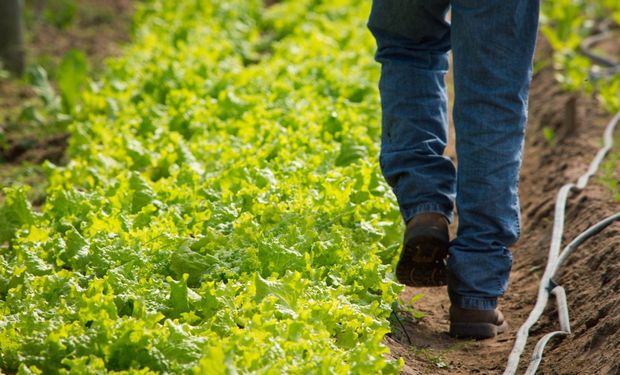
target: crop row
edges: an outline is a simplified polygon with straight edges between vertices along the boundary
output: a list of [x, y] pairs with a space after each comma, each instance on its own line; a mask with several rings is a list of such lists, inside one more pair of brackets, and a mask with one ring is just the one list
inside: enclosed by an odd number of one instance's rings
[[388, 188], [380, 176], [376, 158], [380, 127], [376, 83], [379, 71], [373, 60], [374, 45], [364, 25], [370, 5], [360, 0], [289, 0], [266, 8], [262, 1], [151, 0], [141, 5], [135, 18], [135, 37], [122, 56], [108, 62], [105, 77], [92, 83], [73, 112], [68, 166], [47, 165], [50, 183], [45, 205], [36, 213], [27, 202], [24, 186], [7, 188], [0, 212], [0, 292], [0, 369], [21, 374], [146, 373], [395, 373], [400, 364], [387, 358], [382, 340], [389, 327], [387, 320], [401, 287], [392, 281], [390, 265], [398, 245], [399, 214]]
[[592, 72], [597, 73], [593, 66], [593, 62], [581, 53], [580, 48], [587, 36], [600, 31], [601, 26], [605, 25], [609, 28], [616, 30], [609, 37], [617, 39], [620, 22], [620, 2], [613, 0], [599, 0], [595, 1], [577, 0], [556, 0], [543, 2], [542, 31], [554, 50], [553, 62], [557, 72], [557, 79], [569, 90], [583, 90], [589, 92], [596, 91], [606, 109], [613, 113], [620, 111], [620, 73], [610, 76], [593, 76]]

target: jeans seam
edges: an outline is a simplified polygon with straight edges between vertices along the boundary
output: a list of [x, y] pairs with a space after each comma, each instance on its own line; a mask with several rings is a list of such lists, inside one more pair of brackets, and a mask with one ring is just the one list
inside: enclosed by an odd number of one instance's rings
[[515, 202], [516, 211], [515, 212], [515, 218], [517, 237], [517, 241], [521, 236], [521, 225], [520, 220], [521, 222], [520, 212], [519, 189], [519, 179], [517, 176], [516, 189], [516, 193], [514, 198]]

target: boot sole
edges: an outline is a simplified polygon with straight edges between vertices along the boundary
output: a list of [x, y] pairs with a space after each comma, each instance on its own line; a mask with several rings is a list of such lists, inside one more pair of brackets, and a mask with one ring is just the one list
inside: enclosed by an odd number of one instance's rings
[[500, 325], [489, 323], [450, 323], [449, 335], [456, 338], [484, 339], [492, 338], [506, 331], [507, 329], [507, 325], [505, 321]]
[[447, 233], [435, 228], [421, 228], [418, 230], [413, 229], [405, 243], [396, 267], [396, 277], [399, 282], [408, 286], [418, 287], [439, 286], [447, 285], [447, 272], [444, 259], [447, 257], [448, 253], [449, 242]]

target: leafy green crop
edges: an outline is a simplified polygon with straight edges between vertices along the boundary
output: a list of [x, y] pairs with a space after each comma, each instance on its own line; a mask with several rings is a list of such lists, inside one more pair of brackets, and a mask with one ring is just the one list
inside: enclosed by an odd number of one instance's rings
[[[597, 96], [605, 109], [610, 113], [618, 113], [620, 109], [620, 71], [613, 74], [597, 74], [601, 77], [592, 76], [591, 72], [600, 72], [587, 57], [580, 54], [579, 48], [582, 44], [586, 36], [596, 31], [596, 27], [606, 22], [614, 31], [609, 38], [617, 38], [617, 29], [620, 24], [620, 3], [616, 0], [599, 0], [595, 1], [575, 0], [555, 0], [543, 2], [543, 24], [542, 31], [549, 41], [554, 50], [554, 59], [557, 79], [568, 90], [584, 90], [588, 92], [596, 92]], [[612, 150], [607, 162], [603, 165], [603, 174], [598, 181], [608, 188], [616, 201], [620, 195], [620, 190], [618, 186], [618, 177], [615, 171], [615, 167], [620, 157], [620, 150]], [[609, 56], [610, 61], [614, 61], [617, 57]]]
[[620, 80], [620, 73], [608, 79], [591, 80], [590, 73], [592, 62], [578, 50], [586, 37], [596, 31], [596, 27], [603, 22], [610, 22], [620, 26], [620, 2], [613, 0], [599, 0], [595, 1], [579, 0], [555, 0], [542, 2], [542, 25], [541, 30], [554, 50], [554, 62], [557, 73], [556, 78], [568, 90], [575, 91], [580, 90], [591, 91], [596, 90], [601, 93], [604, 106], [611, 112], [620, 111], [620, 106], [617, 99], [620, 94], [618, 87], [614, 82]]
[[[50, 183], [42, 212], [33, 212], [21, 187], [5, 188], [6, 199], [0, 207], [0, 321], [0, 369], [21, 374], [150, 373], [369, 373], [396, 373], [400, 364], [384, 357], [388, 350], [382, 343], [392, 305], [402, 287], [392, 280], [391, 265], [399, 243], [399, 214], [391, 193], [380, 175], [376, 157], [379, 135], [378, 68], [373, 61], [374, 45], [365, 25], [370, 3], [359, 0], [291, 0], [266, 8], [257, 0], [207, 1], [151, 0], [140, 6], [135, 19], [135, 38], [122, 57], [109, 61], [106, 75], [82, 95], [71, 125], [70, 162], [65, 168], [47, 164]], [[65, 84], [67, 94], [80, 84], [69, 80]], [[78, 98], [64, 95], [69, 105]]]

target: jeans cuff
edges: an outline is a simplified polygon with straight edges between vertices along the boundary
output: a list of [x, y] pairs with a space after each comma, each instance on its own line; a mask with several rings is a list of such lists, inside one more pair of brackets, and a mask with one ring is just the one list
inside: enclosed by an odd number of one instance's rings
[[445, 216], [450, 223], [452, 223], [454, 218], [454, 214], [452, 209], [448, 209], [438, 204], [434, 203], [423, 203], [412, 208], [406, 209], [401, 209], [401, 214], [406, 224], [414, 216], [420, 213], [427, 213], [432, 212], [441, 214]]
[[494, 310], [497, 306], [497, 297], [474, 297], [458, 295], [454, 293], [449, 293], [451, 303], [456, 305], [461, 308], [465, 309], [478, 310]]

